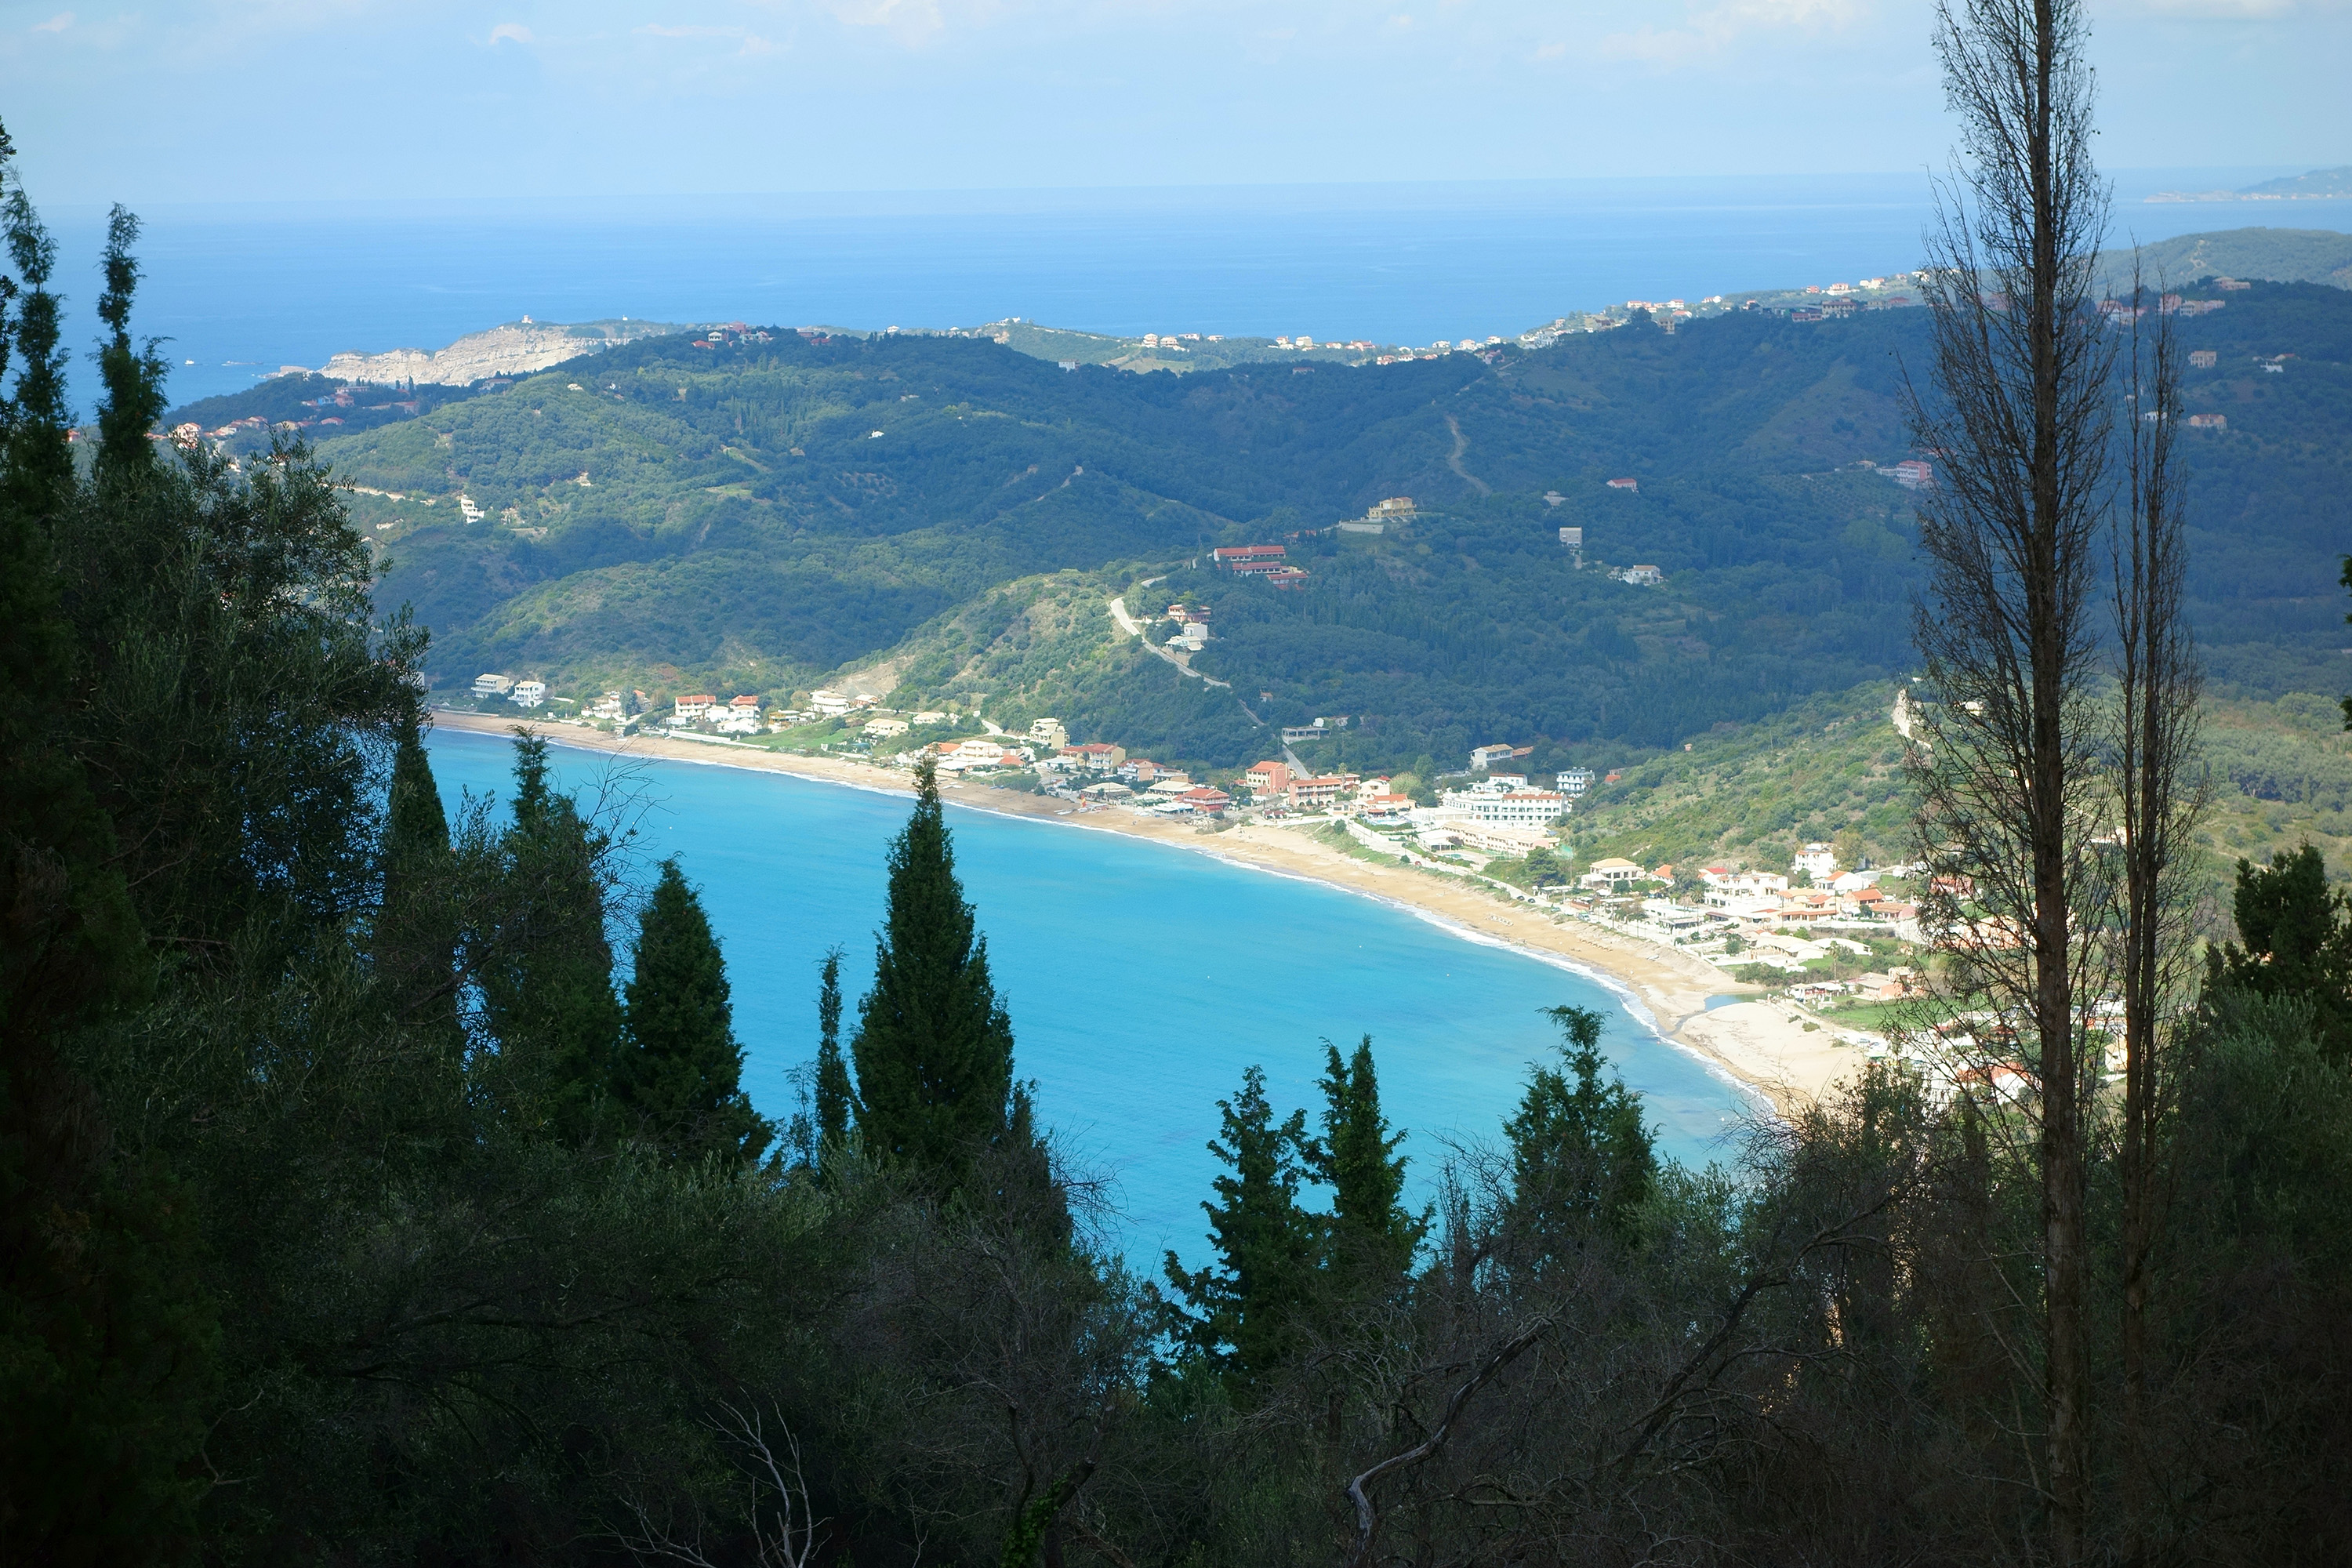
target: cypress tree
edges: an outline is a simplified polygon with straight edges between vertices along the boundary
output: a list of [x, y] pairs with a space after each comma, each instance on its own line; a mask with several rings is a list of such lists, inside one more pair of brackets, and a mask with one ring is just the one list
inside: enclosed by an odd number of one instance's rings
[[514, 823], [504, 838], [504, 903], [479, 967], [487, 1021], [499, 1046], [499, 1068], [508, 1110], [525, 1123], [576, 1142], [614, 1129], [622, 1010], [612, 982], [613, 958], [606, 933], [603, 862], [611, 846], [600, 830], [580, 815], [573, 801], [549, 787], [546, 742], [518, 730]]
[[[0, 1555], [27, 1562], [99, 1561], [110, 1552], [165, 1559], [194, 1540], [195, 1461], [202, 1449], [216, 1367], [217, 1325], [199, 1285], [196, 1217], [174, 1182], [124, 1157], [78, 1047], [146, 994], [153, 975], [125, 878], [116, 862], [117, 837], [58, 710], [68, 707], [82, 666], [57, 573], [56, 521], [74, 497], [54, 298], [45, 289], [56, 247], [17, 188], [0, 209], [17, 278], [0, 278], [0, 374], [18, 359], [15, 395], [0, 401], [0, 673], [13, 700], [0, 706]], [[7, 134], [0, 129], [0, 177], [10, 173]]]
[[412, 710], [397, 736], [382, 844], [383, 889], [373, 949], [376, 973], [396, 1015], [418, 1022], [429, 1017], [453, 1029], [457, 1023], [458, 922], [447, 899], [454, 865], [447, 819], [422, 740], [421, 718]]
[[1327, 1042], [1327, 1069], [1322, 1084], [1326, 1096], [1322, 1140], [1310, 1150], [1313, 1173], [1335, 1191], [1328, 1240], [1328, 1264], [1340, 1281], [1389, 1289], [1402, 1281], [1426, 1227], [1426, 1220], [1408, 1213], [1402, 1203], [1406, 1160], [1395, 1152], [1405, 1138], [1402, 1131], [1391, 1133], [1381, 1109], [1370, 1036], [1365, 1036], [1347, 1061], [1335, 1045]]
[[110, 212], [109, 237], [101, 262], [105, 282], [97, 312], [110, 332], [97, 359], [109, 398], [100, 414], [99, 467], [110, 478], [120, 480], [142, 478], [152, 470], [153, 458], [149, 435], [163, 413], [166, 363], [156, 353], [152, 339], [142, 351], [133, 345], [129, 328], [129, 314], [140, 271], [132, 250], [140, 230], [140, 220], [119, 204]]
[[916, 809], [889, 850], [887, 910], [877, 944], [876, 984], [861, 1002], [858, 1030], [852, 1045], [860, 1140], [867, 1153], [898, 1162], [945, 1189], [956, 1188], [975, 1155], [1005, 1138], [1010, 1124], [1013, 1041], [1009, 1018], [990, 978], [985, 944], [960, 886], [933, 772], [928, 760], [919, 769]]
[[1599, 1077], [1606, 1060], [1598, 1048], [1604, 1019], [1595, 1011], [1566, 1005], [1548, 1011], [1563, 1030], [1562, 1054], [1569, 1072], [1541, 1066], [1534, 1069], [1518, 1110], [1505, 1128], [1512, 1151], [1514, 1191], [1510, 1217], [1538, 1265], [1597, 1235], [1629, 1246], [1639, 1237], [1638, 1209], [1650, 1194], [1656, 1174], [1653, 1131], [1643, 1123], [1638, 1097], [1615, 1078], [1604, 1086]]
[[845, 1145], [850, 1128], [854, 1099], [848, 1070], [839, 1041], [842, 999], [839, 983], [840, 951], [836, 949], [827, 953], [822, 974], [818, 1005], [820, 1035], [813, 1096], [819, 1158], [823, 1160], [825, 1152]]
[[626, 1038], [618, 1076], [627, 1107], [645, 1131], [674, 1159], [690, 1163], [710, 1155], [730, 1163], [758, 1158], [774, 1130], [753, 1110], [740, 1086], [743, 1054], [731, 1028], [730, 992], [721, 950], [698, 896], [673, 858], [663, 863], [656, 889], [641, 913], [632, 976], [626, 987]]
[[1219, 1102], [1222, 1133], [1207, 1148], [1231, 1172], [1213, 1180], [1216, 1201], [1203, 1203], [1217, 1264], [1192, 1272], [1182, 1269], [1172, 1251], [1165, 1256], [1165, 1276], [1192, 1310], [1188, 1336], [1196, 1350], [1226, 1367], [1244, 1386], [1275, 1370], [1286, 1359], [1317, 1294], [1316, 1268], [1321, 1240], [1318, 1221], [1297, 1205], [1297, 1190], [1307, 1173], [1304, 1110], [1277, 1122], [1265, 1094], [1263, 1068], [1252, 1066], [1237, 1096]]

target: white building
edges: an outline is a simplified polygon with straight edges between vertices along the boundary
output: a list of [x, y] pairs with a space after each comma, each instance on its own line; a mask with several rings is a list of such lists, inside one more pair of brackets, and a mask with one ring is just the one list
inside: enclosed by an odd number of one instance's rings
[[547, 696], [547, 688], [544, 682], [535, 679], [525, 679], [516, 683], [507, 698], [511, 703], [527, 708], [534, 708], [544, 703]]
[[1834, 878], [1838, 864], [1836, 855], [1829, 843], [1815, 842], [1807, 844], [1802, 851], [1792, 858], [1792, 874], [1801, 871], [1808, 874], [1815, 885], [1823, 884]]
[[1474, 791], [1449, 792], [1442, 799], [1443, 809], [1470, 825], [1548, 830], [1570, 810], [1567, 797], [1555, 791], [1521, 790], [1498, 793]]
[[1595, 776], [1591, 768], [1576, 767], [1560, 771], [1557, 775], [1556, 786], [1561, 793], [1573, 798], [1581, 795], [1591, 788]]
[[478, 676], [473, 683], [472, 691], [475, 696], [504, 696], [511, 690], [515, 683], [512, 679], [500, 674], [486, 672]]
[[847, 713], [857, 705], [856, 698], [846, 693], [830, 689], [817, 689], [811, 694], [811, 708], [822, 717], [838, 717]]
[[1647, 879], [1647, 872], [1636, 863], [1621, 858], [1610, 858], [1596, 861], [1591, 868], [1579, 879], [1580, 885], [1607, 890], [1632, 881]]
[[1057, 718], [1041, 718], [1033, 721], [1028, 730], [1029, 738], [1045, 749], [1056, 752], [1070, 742], [1066, 729]]

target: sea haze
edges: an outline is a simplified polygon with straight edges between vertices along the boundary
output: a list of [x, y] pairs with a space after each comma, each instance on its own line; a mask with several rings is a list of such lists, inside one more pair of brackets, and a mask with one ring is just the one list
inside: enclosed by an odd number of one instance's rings
[[[878, 328], [970, 325], [1009, 317], [1109, 332], [1190, 331], [1418, 343], [1515, 332], [1565, 312], [1621, 301], [1853, 279], [1916, 267], [1930, 205], [1927, 175], [1902, 174], [688, 198], [616, 198], [600, 203], [279, 204], [161, 206], [147, 210], [138, 330], [169, 339], [173, 403], [239, 389], [289, 363], [319, 366], [335, 351], [429, 347], [525, 314], [558, 322], [619, 317]], [[2158, 189], [2231, 187], [2281, 170], [2138, 171], [2118, 181], [2116, 235], [2147, 239], [2251, 223], [2342, 227], [2352, 202], [2143, 205]], [[102, 210], [58, 205], [46, 213], [59, 239], [70, 342], [91, 336]]]
[[[1335, 889], [1249, 869], [1164, 844], [950, 806], [959, 865], [1015, 1027], [1017, 1073], [1036, 1082], [1040, 1110], [1076, 1165], [1115, 1176], [1118, 1237], [1132, 1262], [1150, 1268], [1166, 1247], [1196, 1264], [1205, 1252], [1200, 1205], [1220, 1168], [1204, 1148], [1247, 1065], [1263, 1064], [1276, 1107], [1318, 1109], [1324, 1037], [1346, 1046], [1371, 1034], [1388, 1115], [1409, 1133], [1416, 1203], [1452, 1142], [1496, 1142], [1533, 1061], [1551, 1058], [1558, 1032], [1539, 1010], [1569, 1003], [1598, 1008], [1611, 1019], [1604, 1046], [1659, 1129], [1661, 1151], [1696, 1165], [1724, 1155], [1724, 1135], [1755, 1103], [1740, 1089], [1661, 1038], [1602, 984], [1512, 949], [1470, 940], [1397, 908]], [[558, 746], [551, 753], [560, 787], [633, 805], [643, 866], [674, 854], [702, 896], [725, 948], [751, 1096], [766, 1115], [787, 1120], [800, 1104], [795, 1070], [814, 1056], [818, 971], [828, 948], [842, 948], [849, 1029], [870, 977], [884, 900], [886, 845], [906, 818], [907, 798], [762, 772], [667, 761], [615, 763], [605, 754]], [[436, 777], [454, 811], [462, 792], [510, 797], [511, 746], [494, 737], [442, 731], [429, 741]]]

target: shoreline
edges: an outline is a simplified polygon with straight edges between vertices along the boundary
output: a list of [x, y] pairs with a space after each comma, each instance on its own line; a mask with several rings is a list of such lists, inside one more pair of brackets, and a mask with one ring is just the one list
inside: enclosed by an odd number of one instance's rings
[[[1618, 994], [1663, 1040], [1695, 1056], [1762, 1099], [1784, 1120], [1813, 1105], [1832, 1083], [1859, 1069], [1864, 1058], [1784, 1002], [1740, 1000], [1710, 1009], [1710, 998], [1738, 995], [1751, 989], [1696, 959], [1595, 929], [1564, 926], [1467, 882], [1455, 885], [1431, 873], [1377, 866], [1339, 852], [1294, 829], [1247, 824], [1212, 833], [1171, 819], [1137, 816], [1110, 807], [1082, 811], [1062, 799], [942, 779], [942, 800], [966, 808], [1148, 840], [1207, 855], [1236, 867], [1311, 881], [1382, 901], [1469, 941], [1506, 947], [1590, 978]], [[509, 735], [521, 723], [551, 743], [590, 751], [774, 773], [881, 793], [912, 795], [906, 774], [847, 759], [781, 752], [752, 746], [646, 736], [617, 737], [597, 730], [433, 708], [433, 723], [469, 734]]]

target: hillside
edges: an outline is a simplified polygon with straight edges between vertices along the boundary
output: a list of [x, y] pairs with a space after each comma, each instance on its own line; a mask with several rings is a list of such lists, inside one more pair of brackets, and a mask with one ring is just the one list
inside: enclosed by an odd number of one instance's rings
[[[1903, 671], [1908, 656], [1913, 497], [1879, 470], [1903, 457], [1902, 367], [1925, 361], [1925, 312], [1888, 308], [1813, 323], [1759, 310], [1661, 330], [1643, 317], [1619, 330], [1377, 366], [1286, 360], [1167, 376], [1058, 365], [986, 337], [798, 333], [644, 341], [322, 440], [319, 450], [360, 492], [351, 501], [389, 560], [385, 600], [412, 600], [436, 636], [435, 677], [461, 683], [484, 668], [541, 675], [562, 691], [633, 683], [655, 695], [706, 687], [790, 696], [848, 667], [902, 658], [910, 699], [995, 688], [1015, 705], [1051, 701], [1081, 737], [1127, 741], [1139, 704], [1163, 715], [1150, 744], [1182, 759], [1229, 765], [1265, 749], [1256, 724], [1133, 647], [1084, 679], [1000, 679], [975, 648], [945, 675], [925, 629], [988, 620], [990, 596], [1027, 580], [1084, 581], [1100, 610], [1073, 619], [1107, 637], [1108, 597], [1139, 579], [1210, 610], [1214, 637], [1194, 661], [1272, 725], [1341, 712], [1358, 721], [1317, 760], [1399, 767], [1506, 736], [1563, 755], [1659, 746]], [[2217, 355], [2190, 383], [2191, 411], [2224, 413], [2228, 427], [2192, 435], [2196, 614], [2220, 688], [2261, 697], [2340, 685], [2335, 553], [2352, 532], [2352, 293], [2307, 285], [2258, 285], [2180, 324], [2185, 344]], [[1209, 569], [1208, 546], [1280, 542], [1310, 575], [1290, 594]], [[1327, 531], [1389, 495], [1415, 497], [1418, 514], [1380, 534]], [[1662, 586], [1630, 586], [1609, 574], [1636, 563], [1661, 568]], [[1558, 542], [1561, 525], [1584, 529], [1582, 561]]]
[[[2148, 244], [2139, 253], [2143, 276], [2152, 282], [2161, 279], [2170, 286], [2217, 277], [2279, 282], [2306, 282], [2352, 289], [2352, 235], [2324, 229], [2246, 227], [2179, 237]], [[2133, 257], [2126, 248], [2102, 253], [2100, 273], [2110, 291], [2129, 287]]]
[[[1597, 784], [1573, 818], [1567, 839], [1580, 868], [1603, 857], [1621, 856], [1648, 865], [1692, 861], [1785, 870], [1796, 847], [1810, 840], [1833, 841], [1843, 865], [1899, 862], [1910, 854], [1913, 800], [1902, 766], [1906, 748], [1889, 721], [1895, 683], [1874, 682], [1805, 701], [1760, 723], [1723, 728], [1694, 739], [1689, 747], [1624, 765], [1615, 784]], [[2211, 785], [2210, 805], [2198, 837], [2207, 858], [2201, 870], [2218, 916], [2238, 858], [2262, 859], [2307, 842], [2318, 846], [2335, 867], [2352, 865], [2352, 748], [2336, 697], [2291, 692], [2272, 701], [2209, 695], [2203, 706], [2202, 750]]]

